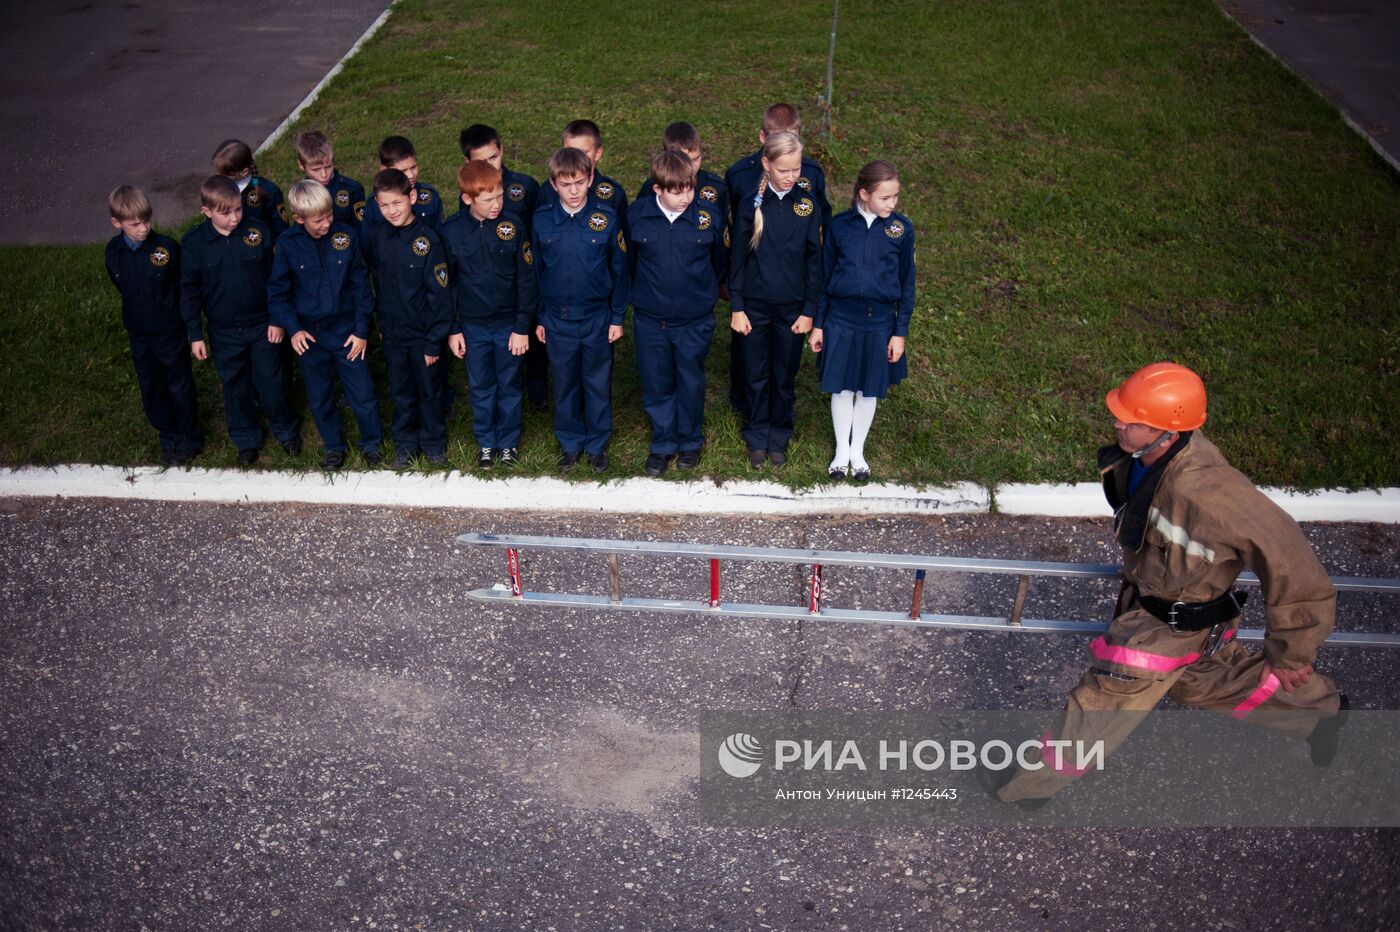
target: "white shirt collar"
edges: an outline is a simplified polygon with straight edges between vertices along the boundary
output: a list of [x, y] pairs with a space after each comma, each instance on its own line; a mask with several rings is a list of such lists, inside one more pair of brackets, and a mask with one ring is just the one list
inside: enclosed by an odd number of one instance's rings
[[560, 204], [561, 208], [565, 211], [568, 216], [572, 218], [582, 211], [587, 204], [583, 204], [579, 208], [571, 210], [565, 206], [561, 199]]
[[657, 206], [666, 217], [673, 224], [684, 211], [672, 211], [664, 207], [658, 195], [657, 198]]
[[244, 191], [252, 181], [252, 176], [239, 179], [236, 183], [240, 192]]
[[856, 208], [861, 217], [865, 218], [867, 225], [868, 230], [878, 218], [874, 213], [868, 211], [857, 201]]
[[783, 191], [778, 191], [770, 185], [769, 189], [780, 201], [793, 191], [796, 186], [796, 184]]

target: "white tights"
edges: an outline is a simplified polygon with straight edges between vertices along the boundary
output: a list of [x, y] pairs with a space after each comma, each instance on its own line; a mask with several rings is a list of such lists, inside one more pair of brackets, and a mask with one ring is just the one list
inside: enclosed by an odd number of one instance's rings
[[864, 396], [861, 392], [843, 391], [832, 395], [831, 404], [832, 419], [836, 441], [836, 452], [829, 468], [834, 470], [852, 467], [856, 470], [868, 470], [868, 465], [864, 457], [864, 444], [873, 421], [878, 399]]

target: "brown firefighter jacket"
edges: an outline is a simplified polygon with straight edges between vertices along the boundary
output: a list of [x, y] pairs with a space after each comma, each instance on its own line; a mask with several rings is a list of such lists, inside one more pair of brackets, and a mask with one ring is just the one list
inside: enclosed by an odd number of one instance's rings
[[1265, 658], [1274, 669], [1292, 670], [1313, 664], [1319, 647], [1333, 631], [1336, 595], [1328, 576], [1296, 522], [1226, 461], [1218, 448], [1198, 432], [1182, 434], [1130, 498], [1125, 492], [1132, 459], [1116, 447], [1105, 447], [1099, 454], [1106, 495], [1115, 512], [1115, 535], [1124, 549], [1124, 577], [1144, 595], [1192, 604], [1212, 600], [1229, 591], [1243, 568], [1252, 569], [1262, 581], [1266, 607]]

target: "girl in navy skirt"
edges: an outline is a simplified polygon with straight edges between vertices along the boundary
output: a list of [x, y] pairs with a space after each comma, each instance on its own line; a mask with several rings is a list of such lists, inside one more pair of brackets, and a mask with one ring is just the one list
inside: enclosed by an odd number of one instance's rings
[[901, 190], [897, 170], [889, 162], [875, 161], [863, 166], [856, 178], [852, 209], [833, 218], [825, 235], [825, 283], [808, 345], [820, 354], [820, 389], [832, 393], [832, 417], [837, 449], [828, 469], [833, 480], [845, 480], [848, 470], [856, 481], [868, 481], [871, 472], [863, 452], [878, 400], [885, 397], [888, 387], [906, 378], [905, 343], [914, 304], [914, 225], [895, 210]]
[[779, 131], [766, 135], [761, 156], [763, 174], [755, 192], [743, 192], [734, 222], [734, 236], [729, 278], [732, 329], [743, 335], [746, 412], [743, 434], [751, 467], [761, 468], [766, 458], [776, 467], [783, 466], [794, 425], [795, 382], [805, 335], [812, 329], [817, 301], [822, 285], [822, 212], [802, 174], [802, 144], [795, 132]]

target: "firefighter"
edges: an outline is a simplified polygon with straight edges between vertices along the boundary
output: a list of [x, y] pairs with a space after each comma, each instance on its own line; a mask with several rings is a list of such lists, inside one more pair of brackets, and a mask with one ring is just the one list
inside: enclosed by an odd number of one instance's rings
[[[1180, 704], [1226, 712], [1246, 722], [1255, 710], [1290, 710], [1305, 714], [1269, 716], [1260, 723], [1308, 741], [1313, 763], [1328, 767], [1334, 758], [1348, 703], [1331, 679], [1313, 670], [1317, 650], [1333, 630], [1336, 591], [1298, 525], [1233, 467], [1199, 430], [1206, 419], [1206, 392], [1201, 378], [1184, 366], [1163, 361], [1139, 370], [1106, 396], [1118, 441], [1097, 453], [1105, 494], [1114, 511], [1115, 535], [1124, 552], [1124, 583], [1109, 631], [1088, 644], [1089, 665], [1054, 728], [1042, 735], [1042, 768], [977, 772], [985, 789], [1003, 801], [1037, 809], [1079, 775], [1048, 741], [1102, 740], [1108, 754], [1127, 737], [1142, 715], [1094, 716], [1094, 712], [1149, 712], [1167, 695]], [[1233, 590], [1238, 576], [1247, 566], [1261, 578], [1267, 626], [1262, 653], [1253, 653], [1234, 640], [1246, 594]]]

